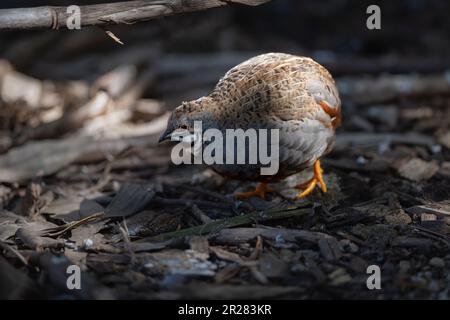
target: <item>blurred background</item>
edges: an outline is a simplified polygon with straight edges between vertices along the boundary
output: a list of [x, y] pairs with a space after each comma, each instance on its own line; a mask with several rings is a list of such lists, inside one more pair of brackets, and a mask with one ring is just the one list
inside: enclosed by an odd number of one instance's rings
[[[176, 104], [181, 100], [195, 97], [194, 88], [204, 93], [204, 87], [211, 87], [223, 71], [246, 57], [262, 52], [279, 51], [311, 56], [329, 68], [334, 75], [361, 74], [432, 72], [442, 71], [448, 66], [450, 22], [445, 18], [450, 4], [446, 1], [380, 1], [376, 3], [382, 8], [382, 30], [368, 30], [366, 26], [366, 8], [373, 2], [365, 1], [336, 0], [319, 2], [303, 0], [277, 0], [258, 7], [235, 6], [167, 17], [129, 26], [112, 26], [108, 29], [114, 32], [126, 45], [120, 46], [105, 35], [101, 28], [86, 28], [82, 32], [62, 30], [56, 31], [1, 31], [0, 55], [20, 71], [41, 79], [94, 81], [99, 76], [119, 65], [133, 64], [145, 69], [152, 63], [156, 79], [145, 91], [145, 96], [169, 101]], [[188, 79], [187, 90], [172, 84], [170, 77], [178, 70], [167, 70], [178, 63], [193, 72], [198, 72], [199, 76]], [[2, 1], [2, 8], [45, 5], [70, 5], [71, 1], [7, 1]], [[90, 1], [79, 1], [79, 5]]]
[[[132, 104], [141, 99], [154, 99], [170, 110], [177, 106], [182, 101], [196, 98], [207, 93], [226, 70], [253, 55], [269, 51], [284, 52], [310, 56], [328, 68], [335, 77], [354, 76], [379, 76], [383, 74], [443, 74], [449, 67], [449, 45], [450, 23], [446, 17], [450, 4], [446, 1], [379, 1], [378, 5], [382, 8], [382, 30], [368, 30], [366, 25], [368, 1], [310, 1], [276, 0], [261, 6], [253, 7], [238, 5], [162, 18], [130, 26], [124, 25], [107, 27], [126, 44], [120, 45], [105, 34], [105, 30], [98, 27], [84, 28], [81, 32], [64, 30], [2, 31], [0, 35], [0, 57], [19, 72], [36, 79], [49, 81], [48, 85], [62, 85], [70, 97], [62, 97], [58, 91], [53, 98], [59, 99], [58, 107], [53, 103], [53, 113], [45, 119], [0, 119], [0, 128], [11, 130], [18, 134], [24, 124], [28, 129], [49, 121], [65, 110], [89, 98], [87, 89], [105, 74], [123, 66], [132, 68], [133, 75], [128, 74], [129, 82], [117, 89], [121, 94], [139, 78], [139, 89], [127, 103]], [[46, 5], [70, 5], [70, 1], [7, 1], [2, 2], [2, 8]], [[0, 150], [10, 144], [8, 132], [2, 132]], [[340, 85], [343, 97], [354, 83], [342, 81]], [[352, 110], [354, 99], [344, 99], [344, 113]], [[352, 97], [367, 94], [362, 91], [352, 92]], [[42, 95], [55, 93], [47, 86]], [[131, 71], [126, 68], [115, 72], [121, 74]], [[394, 93], [382, 92], [383, 99]], [[418, 89], [429, 92], [437, 87]], [[412, 87], [412, 83], [402, 83], [403, 87]], [[386, 86], [392, 89], [392, 83], [388, 81]], [[139, 106], [145, 109], [146, 100]], [[88, 0], [78, 4], [89, 4]], [[70, 98], [81, 99], [71, 102]], [[133, 108], [129, 105], [123, 108]]]

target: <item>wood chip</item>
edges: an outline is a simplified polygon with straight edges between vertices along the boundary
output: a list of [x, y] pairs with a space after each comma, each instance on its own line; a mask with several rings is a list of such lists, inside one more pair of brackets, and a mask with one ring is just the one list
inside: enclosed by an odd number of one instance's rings
[[398, 170], [399, 174], [403, 177], [413, 181], [417, 182], [429, 179], [435, 175], [439, 169], [439, 165], [434, 162], [427, 162], [419, 158], [415, 158], [408, 161], [401, 166]]
[[121, 187], [111, 202], [105, 210], [106, 217], [126, 217], [141, 211], [148, 205], [155, 195], [155, 191], [153, 185], [143, 185], [139, 184], [125, 183]]
[[332, 261], [337, 260], [342, 256], [342, 252], [340, 248], [339, 243], [336, 238], [332, 237], [328, 237], [319, 240], [318, 243], [319, 248], [322, 255], [327, 261]]

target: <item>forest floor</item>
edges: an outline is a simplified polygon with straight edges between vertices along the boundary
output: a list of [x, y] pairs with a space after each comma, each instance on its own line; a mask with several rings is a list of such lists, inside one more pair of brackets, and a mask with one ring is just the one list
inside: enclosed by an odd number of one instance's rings
[[[306, 299], [450, 299], [450, 84], [448, 72], [443, 67], [449, 62], [432, 59], [409, 60], [395, 55], [386, 60], [324, 55], [323, 51], [313, 56], [334, 74], [343, 99], [343, 125], [338, 129], [336, 147], [322, 162], [329, 191], [323, 195], [318, 189], [306, 200], [292, 200], [296, 192], [289, 187], [308, 178], [311, 172], [306, 171], [273, 186], [277, 190], [265, 199], [234, 200], [233, 193], [251, 189], [255, 184], [223, 179], [202, 166], [174, 166], [170, 159], [170, 146], [156, 143], [171, 111], [179, 102], [204, 95], [227, 69], [258, 52], [248, 50], [213, 53], [165, 53], [159, 44], [141, 42], [112, 53], [111, 47], [118, 45], [96, 29], [73, 34], [47, 33], [19, 37], [12, 42], [0, 60], [0, 281], [0, 297], [55, 299], [238, 299], [285, 298]], [[159, 29], [137, 24], [130, 33], [121, 33], [125, 40], [160, 36]], [[81, 290], [67, 290], [67, 267], [74, 264], [81, 268]], [[381, 289], [368, 290], [368, 267], [374, 265], [381, 269]], [[240, 38], [239, 30], [231, 30], [220, 39]], [[224, 25], [229, 16], [218, 15], [213, 23]], [[196, 22], [199, 30], [206, 30], [205, 23]], [[102, 51], [87, 54], [94, 46]], [[417, 73], [408, 72], [411, 66], [417, 67]], [[182, 33], [173, 40], [182, 42]]]
[[[134, 108], [127, 117], [156, 117], [149, 122], [121, 124], [113, 121], [112, 137], [84, 135], [96, 122], [110, 116], [118, 111], [108, 112], [85, 123], [77, 134], [49, 140], [35, 140], [13, 147], [0, 157], [0, 173], [5, 181], [1, 186], [0, 238], [2, 242], [2, 276], [9, 279], [10, 286], [1, 286], [7, 292], [20, 292], [31, 283], [40, 297], [56, 298], [69, 294], [76, 297], [159, 298], [448, 298], [450, 255], [450, 164], [449, 160], [450, 132], [444, 130], [450, 118], [450, 97], [434, 94], [432, 99], [407, 98], [392, 105], [371, 105], [346, 112], [334, 151], [322, 160], [329, 189], [326, 195], [317, 190], [308, 200], [292, 201], [295, 190], [288, 187], [307, 178], [310, 172], [291, 177], [265, 200], [253, 198], [244, 202], [234, 200], [233, 193], [250, 188], [254, 184], [222, 179], [203, 167], [170, 165], [170, 148], [155, 143], [167, 119], [166, 112], [161, 116], [147, 115], [155, 110], [155, 102], [141, 100], [139, 105], [150, 104], [148, 109]], [[83, 270], [83, 290], [68, 293], [65, 289], [65, 266], [77, 263]], [[367, 290], [368, 265], [378, 265], [381, 270], [382, 290]], [[112, 103], [99, 90], [86, 105]]]

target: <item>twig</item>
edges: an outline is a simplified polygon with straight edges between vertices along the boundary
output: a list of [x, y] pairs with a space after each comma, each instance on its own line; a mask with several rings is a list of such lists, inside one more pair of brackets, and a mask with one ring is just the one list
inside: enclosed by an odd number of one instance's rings
[[210, 223], [213, 222], [213, 219], [212, 219], [208, 216], [200, 209], [199, 210], [198, 206], [189, 202], [188, 201], [187, 206], [190, 210], [192, 214], [204, 224]]
[[106, 34], [110, 37], [116, 42], [122, 45], [124, 45], [124, 44], [121, 40], [121, 39], [116, 36], [112, 31], [108, 30], [104, 30]]
[[113, 159], [107, 162], [104, 169], [102, 174], [99, 178], [96, 184], [86, 190], [85, 193], [86, 194], [92, 193], [100, 190], [106, 186], [111, 180], [112, 161], [114, 160], [114, 156]]
[[262, 213], [254, 213], [222, 219], [209, 223], [189, 228], [166, 233], [157, 236], [140, 239], [136, 242], [148, 242], [163, 241], [175, 238], [194, 235], [203, 235], [217, 232], [225, 228], [235, 227], [253, 223], [259, 223], [267, 221], [304, 215], [311, 212], [311, 208], [306, 208], [285, 209], [272, 209]]
[[[181, 189], [192, 192], [207, 196], [218, 200], [225, 203], [232, 205], [234, 208], [235, 200], [231, 198], [227, 198], [227, 197], [219, 193], [212, 191], [196, 187], [191, 185], [187, 185], [179, 184], [180, 185], [168, 184], [166, 182], [165, 186], [169, 188], [177, 189]], [[238, 207], [243, 209], [252, 210], [253, 210], [253, 207], [249, 204], [245, 202], [240, 202]]]
[[[86, 26], [96, 26], [116, 24], [130, 24], [141, 21], [182, 13], [198, 11], [226, 5], [236, 3], [254, 6], [262, 4], [271, 0], [188, 0], [137, 0], [112, 3], [79, 6], [80, 10], [80, 21], [81, 27]], [[26, 29], [45, 28], [58, 29], [67, 27], [67, 22], [74, 14], [70, 12], [68, 13], [67, 7], [47, 6], [28, 8], [4, 9], [0, 10], [0, 29]]]
[[223, 195], [219, 193], [190, 185], [177, 184], [179, 185], [165, 183], [164, 185], [170, 188], [177, 189], [181, 189], [204, 195], [227, 203], [233, 203], [233, 200], [227, 198]]
[[255, 238], [257, 239], [256, 242], [255, 247], [250, 256], [250, 259], [253, 260], [259, 259], [260, 256], [263, 250], [263, 238], [259, 235]]
[[450, 241], [448, 241], [449, 238], [445, 235], [435, 232], [426, 228], [419, 226], [415, 225], [411, 227], [416, 230], [419, 234], [420, 233], [425, 236], [434, 240], [440, 241], [450, 248]]
[[186, 206], [186, 203], [189, 202], [192, 204], [196, 204], [198, 206], [210, 207], [211, 208], [229, 209], [233, 206], [232, 204], [215, 202], [211, 201], [202, 200], [188, 199], [176, 199], [168, 198], [156, 197], [152, 200], [156, 203], [161, 205], [174, 206]]
[[400, 133], [361, 133], [357, 135], [350, 133], [344, 133], [339, 135], [336, 141], [335, 150], [340, 151], [348, 150], [348, 148], [354, 148], [375, 149], [379, 148], [379, 145], [383, 143], [390, 144], [400, 144], [415, 145], [427, 147], [431, 150], [436, 143], [435, 139], [431, 136], [413, 132], [404, 134]]
[[47, 237], [57, 237], [63, 234], [68, 231], [76, 228], [84, 224], [89, 222], [94, 221], [104, 216], [104, 212], [97, 212], [99, 213], [95, 213], [77, 221], [75, 221], [53, 228], [43, 230], [44, 233], [40, 236]]
[[11, 252], [26, 266], [28, 266], [28, 262], [24, 256], [18, 251], [6, 243], [2, 241], [0, 241], [0, 248], [2, 248]]
[[279, 243], [289, 242], [296, 243], [303, 241], [313, 243], [317, 243], [322, 239], [332, 237], [324, 233], [306, 230], [265, 227], [239, 227], [235, 228], [224, 229], [211, 237], [211, 242], [215, 244], [224, 245], [238, 245], [242, 243], [247, 243], [255, 239], [259, 236], [272, 242]]
[[130, 256], [131, 264], [132, 265], [134, 266], [135, 265], [137, 260], [131, 245], [128, 228], [126, 222], [125, 218], [123, 221], [123, 228], [119, 223], [119, 231], [120, 231], [124, 241], [124, 247], [128, 252]]

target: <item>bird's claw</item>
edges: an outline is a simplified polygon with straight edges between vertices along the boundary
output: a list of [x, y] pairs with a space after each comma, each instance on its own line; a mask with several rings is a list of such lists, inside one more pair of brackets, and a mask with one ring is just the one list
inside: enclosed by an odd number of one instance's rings
[[236, 198], [241, 200], [250, 198], [255, 196], [260, 198], [265, 199], [265, 197], [266, 193], [274, 191], [272, 189], [268, 187], [267, 183], [259, 183], [255, 189], [255, 190], [247, 192], [239, 193], [235, 194], [235, 196]]
[[296, 186], [295, 188], [302, 189], [304, 190], [296, 196], [297, 199], [301, 199], [307, 196], [312, 193], [317, 184], [319, 184], [319, 186], [322, 192], [325, 193], [327, 192], [327, 188], [322, 175], [323, 171], [321, 168], [320, 164], [320, 160], [316, 160], [314, 164], [314, 177], [309, 180], [303, 183]]

